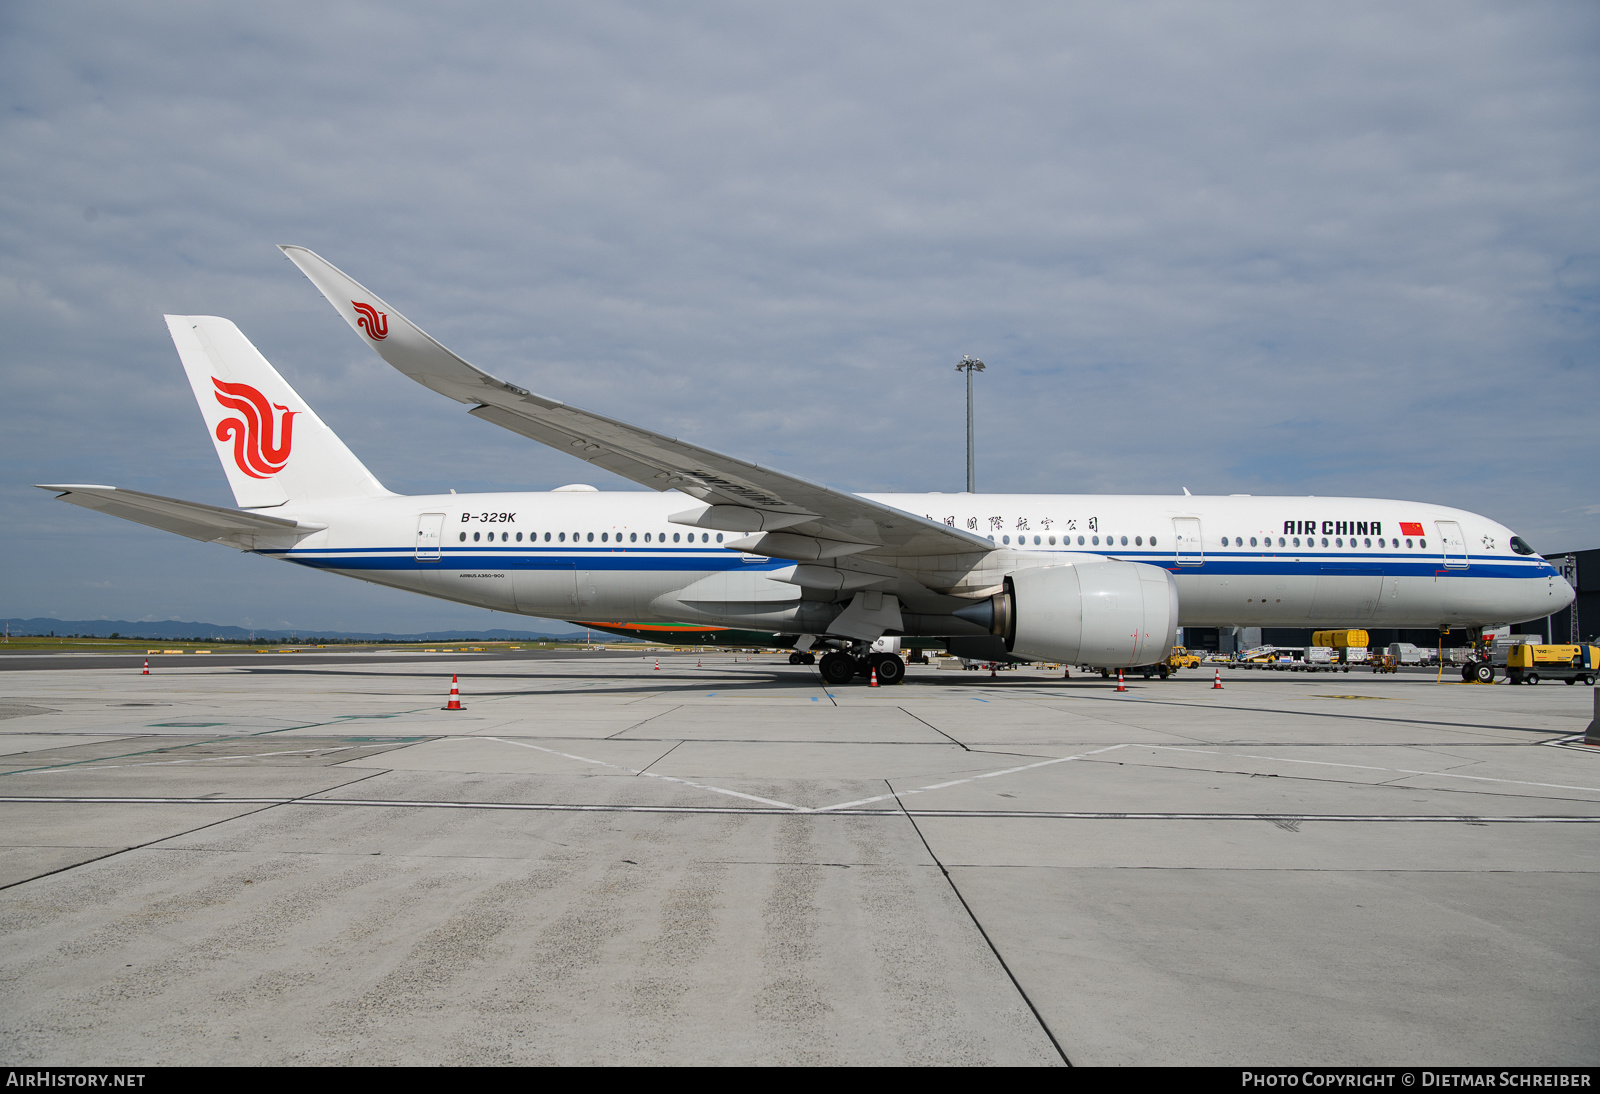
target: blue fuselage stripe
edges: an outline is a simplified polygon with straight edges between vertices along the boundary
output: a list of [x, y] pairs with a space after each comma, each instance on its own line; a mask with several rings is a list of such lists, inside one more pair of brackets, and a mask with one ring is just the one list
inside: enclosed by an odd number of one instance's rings
[[[507, 547], [444, 548], [439, 558], [419, 559], [412, 548], [302, 549], [257, 552], [314, 568], [344, 570], [478, 570], [487, 568], [529, 570], [580, 568], [592, 571], [653, 571], [776, 570], [795, 564], [789, 560], [763, 558], [753, 562], [725, 551]], [[1171, 552], [1118, 552], [1114, 554], [1080, 550], [1069, 553], [1075, 556], [1099, 554], [1103, 558], [1161, 565], [1176, 575], [1283, 576], [1355, 576], [1414, 577], [1452, 576], [1482, 578], [1543, 579], [1551, 572], [1537, 560], [1524, 561], [1495, 558], [1470, 558], [1466, 566], [1447, 566], [1441, 558], [1399, 555], [1325, 554], [1285, 557], [1273, 554], [1208, 552], [1200, 565], [1175, 564]]]

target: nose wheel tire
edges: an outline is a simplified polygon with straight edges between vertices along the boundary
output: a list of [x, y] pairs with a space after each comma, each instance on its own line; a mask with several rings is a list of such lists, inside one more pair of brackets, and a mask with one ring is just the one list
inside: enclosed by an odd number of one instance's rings
[[1479, 662], [1472, 666], [1473, 674], [1473, 679], [1481, 683], [1492, 683], [1494, 678], [1494, 670], [1492, 665], [1487, 662]]

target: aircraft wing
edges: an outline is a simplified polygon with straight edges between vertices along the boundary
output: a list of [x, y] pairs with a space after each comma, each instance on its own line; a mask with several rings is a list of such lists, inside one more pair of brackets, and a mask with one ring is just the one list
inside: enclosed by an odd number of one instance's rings
[[472, 414], [658, 491], [674, 489], [717, 507], [693, 520], [691, 513], [673, 516], [680, 523], [748, 532], [783, 529], [845, 544], [865, 545], [859, 553], [904, 556], [970, 555], [995, 549], [987, 539], [935, 521], [549, 399], [499, 379], [462, 360], [353, 279], [305, 247], [282, 245], [283, 250], [375, 352], [405, 375], [439, 393], [472, 406]]
[[42, 489], [60, 492], [58, 499], [204, 542], [222, 542], [245, 549], [295, 542], [307, 535], [322, 530], [327, 526], [258, 513], [230, 509], [102, 485], [38, 485]]

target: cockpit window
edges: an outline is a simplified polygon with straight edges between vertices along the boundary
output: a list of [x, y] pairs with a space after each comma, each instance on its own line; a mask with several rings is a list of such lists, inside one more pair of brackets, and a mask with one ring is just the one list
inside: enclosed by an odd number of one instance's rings
[[1532, 548], [1520, 537], [1516, 536], [1512, 536], [1509, 541], [1510, 546], [1514, 552], [1520, 555], [1531, 555], [1535, 554]]

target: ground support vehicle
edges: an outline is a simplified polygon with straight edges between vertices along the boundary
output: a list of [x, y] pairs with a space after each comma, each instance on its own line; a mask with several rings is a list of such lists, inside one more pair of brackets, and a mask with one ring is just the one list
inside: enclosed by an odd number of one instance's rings
[[1364, 664], [1368, 661], [1369, 654], [1370, 634], [1364, 629], [1344, 629], [1340, 630], [1316, 631], [1313, 635], [1313, 645], [1318, 646], [1326, 646], [1332, 650], [1332, 661], [1347, 673], [1351, 665]]
[[1337, 651], [1340, 656], [1338, 662], [1343, 671], [1349, 672], [1352, 665], [1365, 665], [1369, 660], [1369, 650], [1365, 647], [1347, 647]]
[[[1245, 651], [1236, 667], [1267, 669], [1277, 671], [1302, 671], [1307, 672], [1349, 670], [1335, 655], [1341, 652], [1325, 646], [1294, 647], [1264, 646]], [[1364, 657], [1365, 651], [1357, 651]]]
[[1397, 673], [1398, 659], [1392, 654], [1384, 652], [1373, 656], [1368, 663], [1373, 673]]
[[1387, 655], [1393, 658], [1398, 665], [1425, 665], [1432, 664], [1437, 658], [1436, 651], [1418, 647], [1410, 643], [1394, 642], [1388, 648]]
[[1184, 646], [1173, 647], [1165, 663], [1168, 668], [1174, 671], [1181, 668], [1198, 668], [1203, 663], [1200, 655], [1188, 651]]
[[1306, 649], [1304, 659], [1305, 666], [1308, 671], [1317, 671], [1325, 669], [1333, 672], [1335, 665], [1335, 651], [1330, 647], [1314, 645]]
[[1199, 655], [1191, 653], [1184, 647], [1173, 647], [1165, 660], [1154, 665], [1144, 666], [1139, 670], [1145, 680], [1158, 675], [1162, 680], [1181, 668], [1188, 667], [1199, 667], [1203, 661]]
[[1512, 684], [1536, 684], [1542, 679], [1561, 679], [1570, 685], [1581, 683], [1592, 687], [1600, 670], [1600, 645], [1537, 645], [1531, 644], [1517, 644], [1509, 651], [1507, 661], [1507, 676]]

